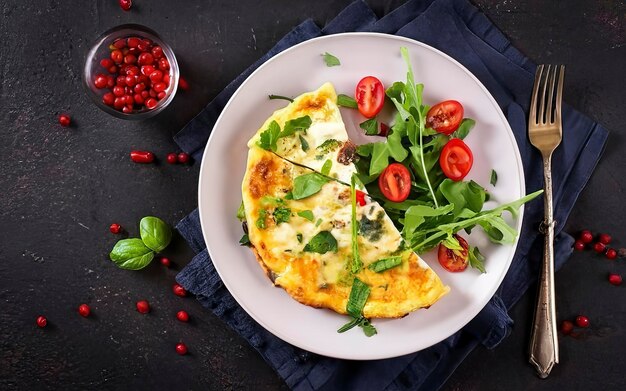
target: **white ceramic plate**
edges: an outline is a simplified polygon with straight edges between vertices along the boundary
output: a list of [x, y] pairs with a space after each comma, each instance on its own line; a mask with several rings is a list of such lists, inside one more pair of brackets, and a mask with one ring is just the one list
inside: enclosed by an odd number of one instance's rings
[[[269, 93], [294, 97], [304, 92], [314, 90], [327, 81], [332, 82], [338, 93], [352, 95], [357, 82], [366, 75], [375, 75], [387, 86], [406, 79], [406, 67], [400, 55], [400, 46], [408, 47], [417, 83], [424, 83], [424, 102], [431, 105], [444, 99], [456, 99], [464, 104], [465, 116], [475, 119], [477, 124], [465, 141], [473, 151], [475, 162], [468, 179], [473, 179], [487, 188], [493, 197], [486, 207], [515, 200], [523, 196], [525, 190], [521, 160], [513, 134], [503, 114], [490, 94], [472, 74], [456, 61], [436, 49], [410, 39], [381, 34], [365, 33], [348, 33], [314, 39], [290, 48], [268, 61], [252, 74], [234, 94], [216, 123], [205, 151], [199, 176], [199, 209], [203, 233], [211, 258], [225, 285], [240, 305], [261, 325], [279, 338], [306, 350], [327, 356], [349, 359], [379, 359], [403, 355], [426, 348], [450, 336], [470, 321], [486, 304], [495, 292], [509, 268], [516, 246], [499, 246], [490, 244], [479, 229], [475, 229], [470, 238], [470, 243], [479, 246], [486, 259], [486, 275], [470, 268], [462, 273], [448, 273], [440, 267], [434, 253], [423, 255], [426, 260], [452, 291], [428, 310], [419, 310], [401, 319], [372, 321], [379, 333], [369, 339], [357, 328], [341, 335], [335, 331], [349, 319], [328, 310], [316, 309], [298, 303], [281, 289], [274, 287], [259, 266], [248, 248], [238, 245], [243, 230], [235, 215], [241, 201], [241, 186], [247, 159], [247, 142], [273, 111], [285, 105], [285, 101], [268, 99]], [[356, 110], [342, 109], [343, 118], [351, 138], [358, 144], [367, 142], [367, 137], [362, 135], [358, 125], [363, 119]], [[327, 67], [321, 55], [330, 52], [341, 60], [341, 66]], [[493, 187], [489, 183], [492, 167], [498, 175], [497, 186]], [[522, 217], [512, 224], [519, 230]]]

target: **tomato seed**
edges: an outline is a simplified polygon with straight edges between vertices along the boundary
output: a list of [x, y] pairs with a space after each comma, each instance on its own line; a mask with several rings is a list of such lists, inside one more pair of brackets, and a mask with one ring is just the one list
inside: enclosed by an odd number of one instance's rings
[[137, 302], [136, 305], [137, 310], [139, 313], [146, 314], [150, 312], [150, 307], [148, 301], [144, 300]]
[[575, 322], [578, 327], [585, 328], [589, 327], [590, 323], [589, 319], [585, 316], [584, 315], [580, 315], [576, 317]]
[[46, 327], [47, 323], [47, 320], [45, 316], [38, 316], [36, 320], [37, 326], [41, 328], [42, 328]]
[[609, 282], [613, 285], [618, 286], [622, 284], [622, 279], [621, 275], [611, 273], [610, 275], [609, 273], [609, 279], [608, 277]]
[[84, 317], [88, 317], [90, 314], [90, 307], [86, 304], [82, 304], [78, 307], [78, 311], [80, 315]]
[[182, 310], [178, 312], [176, 316], [179, 321], [184, 322], [188, 322], [189, 320], [189, 316], [187, 312], [183, 310]]

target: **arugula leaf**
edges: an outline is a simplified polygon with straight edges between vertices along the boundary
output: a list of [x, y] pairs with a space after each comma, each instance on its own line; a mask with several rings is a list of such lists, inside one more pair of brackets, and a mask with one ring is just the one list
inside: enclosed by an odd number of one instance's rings
[[490, 177], [490, 184], [493, 186], [495, 186], [497, 182], [497, 178], [498, 179], [496, 171], [492, 169]]
[[162, 220], [153, 216], [146, 216], [140, 220], [140, 235], [143, 242], [147, 247], [156, 252], [160, 252], [168, 246], [172, 237], [172, 232], [170, 227]]
[[454, 181], [446, 178], [439, 186], [439, 191], [450, 204], [454, 204], [454, 209], [453, 213], [456, 215], [460, 213], [461, 210], [466, 208], [477, 213], [482, 210], [486, 197], [486, 190], [476, 182], [472, 181], [467, 182], [461, 181]]
[[338, 244], [337, 241], [329, 231], [321, 231], [312, 238], [304, 247], [303, 251], [324, 254], [329, 251], [337, 252], [338, 248]]
[[266, 228], [266, 224], [267, 210], [263, 209], [262, 208], [259, 212], [259, 215], [255, 223], [256, 227], [259, 229], [264, 229]]
[[327, 176], [328, 176], [331, 170], [332, 166], [332, 161], [329, 159], [327, 159], [323, 165], [320, 171], [322, 175]]
[[394, 257], [385, 258], [374, 262], [368, 266], [368, 270], [369, 269], [377, 273], [381, 273], [382, 272], [398, 266], [402, 264], [402, 256], [396, 256]]
[[236, 217], [237, 215], [238, 220], [243, 221], [247, 220], [246, 219], [245, 210], [243, 201], [241, 201], [241, 203], [238, 209], [237, 213]]
[[357, 222], [356, 213], [356, 188], [355, 190], [356, 179], [355, 175], [352, 175], [351, 180], [351, 187], [350, 185], [351, 193], [351, 233], [352, 255], [352, 260], [351, 271], [356, 274], [362, 267], [362, 263], [359, 252], [358, 243], [358, 236], [359, 226]]
[[299, 139], [301, 144], [301, 149], [305, 152], [307, 152], [309, 149], [310, 148], [308, 143], [305, 138], [301, 135], [299, 135]]
[[357, 109], [358, 105], [355, 99], [347, 95], [343, 94], [339, 94], [337, 97], [337, 105], [349, 108]]
[[292, 209], [280, 206], [274, 210], [273, 215], [275, 221], [277, 225], [284, 222], [288, 222], [290, 218], [291, 214], [291, 210]]
[[468, 254], [469, 256], [469, 265], [474, 268], [478, 269], [481, 273], [486, 273], [486, 271], [484, 265], [485, 257], [482, 255], [477, 247], [470, 247]]
[[116, 243], [109, 255], [110, 259], [120, 268], [130, 270], [138, 270], [147, 266], [152, 260], [154, 256], [154, 252], [144, 244], [142, 240], [138, 238], [121, 239]]
[[311, 173], [299, 176], [294, 179], [294, 185], [292, 191], [293, 199], [298, 200], [306, 198], [317, 193], [322, 189], [323, 185], [329, 181], [329, 179], [317, 173]]
[[312, 222], [316, 219], [315, 218], [313, 212], [310, 210], [305, 210], [303, 211], [297, 212], [297, 215], [306, 219]]
[[244, 234], [240, 240], [239, 239], [239, 244], [243, 246], [250, 246], [251, 244], [248, 234]]
[[338, 147], [339, 147], [340, 143], [338, 140], [334, 139], [329, 139], [325, 141], [320, 145], [316, 148], [322, 153], [325, 154], [336, 149]]
[[341, 64], [339, 59], [331, 54], [327, 52], [323, 53], [325, 54], [322, 54], [324, 61], [328, 67], [338, 66]]
[[268, 126], [268, 128], [261, 133], [257, 145], [262, 148], [266, 150], [270, 150], [276, 153], [277, 147], [277, 141], [279, 137], [280, 131], [280, 127], [274, 119]]
[[285, 122], [283, 131], [279, 134], [278, 138], [286, 137], [295, 134], [296, 131], [304, 131], [306, 135], [306, 130], [308, 130], [312, 123], [311, 117], [307, 115], [302, 117], [296, 118]]
[[475, 126], [475, 121], [472, 119], [468, 118], [464, 118], [461, 122], [457, 130], [452, 133], [451, 137], [454, 138], [464, 139], [469, 133], [471, 129]]
[[366, 135], [378, 135], [378, 123], [376, 119], [375, 118], [371, 118], [359, 124], [360, 128], [364, 130]]
[[292, 102], [295, 101], [291, 98], [284, 96], [271, 94], [267, 97], [271, 100], [280, 99], [290, 101], [288, 102]]

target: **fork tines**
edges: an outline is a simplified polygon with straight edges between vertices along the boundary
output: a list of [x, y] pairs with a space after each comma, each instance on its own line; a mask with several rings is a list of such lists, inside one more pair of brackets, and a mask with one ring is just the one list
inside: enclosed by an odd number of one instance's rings
[[[533, 88], [529, 119], [537, 124], [552, 124], [561, 122], [561, 106], [564, 74], [565, 65], [539, 65], [536, 70], [534, 88]], [[554, 96], [554, 87], [558, 80], [556, 96]]]

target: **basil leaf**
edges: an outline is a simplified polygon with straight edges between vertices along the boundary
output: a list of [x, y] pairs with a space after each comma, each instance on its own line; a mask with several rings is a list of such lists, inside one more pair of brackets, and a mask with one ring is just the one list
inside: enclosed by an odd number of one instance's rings
[[274, 210], [273, 215], [275, 221], [277, 225], [286, 222], [288, 222], [291, 216], [291, 210], [292, 209], [280, 206]]
[[292, 191], [293, 199], [298, 200], [306, 198], [319, 192], [322, 188], [324, 184], [328, 182], [327, 178], [317, 173], [311, 173], [299, 176], [294, 179], [294, 185]]
[[321, 231], [312, 238], [304, 247], [303, 251], [324, 254], [329, 251], [337, 252], [338, 248], [337, 240], [333, 236], [329, 231]]
[[362, 312], [370, 293], [370, 287], [357, 278], [355, 276], [353, 283], [350, 293], [346, 308], [347, 313], [354, 318], [359, 318], [362, 316]]
[[375, 118], [373, 118], [365, 121], [359, 124], [359, 127], [364, 130], [366, 135], [378, 135], [378, 123]]
[[495, 186], [497, 182], [497, 178], [498, 179], [496, 171], [492, 169], [490, 179], [490, 184], [493, 186]]
[[369, 265], [367, 268], [377, 273], [381, 273], [382, 272], [398, 266], [402, 264], [402, 256], [397, 256], [381, 259]]
[[244, 234], [240, 240], [239, 239], [239, 244], [243, 246], [250, 246], [251, 244], [248, 234]]
[[358, 245], [358, 236], [359, 226], [357, 222], [356, 209], [356, 192], [355, 187], [356, 179], [355, 175], [352, 175], [351, 180], [351, 233], [352, 255], [353, 259], [352, 260], [351, 272], [356, 274], [362, 267], [362, 262], [360, 258], [359, 250]]
[[258, 229], [264, 229], [266, 228], [266, 224], [267, 210], [263, 209], [262, 208], [259, 212], [259, 216], [256, 221], [255, 224]]
[[238, 220], [243, 221], [247, 220], [246, 219], [245, 210], [244, 206], [243, 201], [242, 201], [238, 209], [237, 213], [236, 217], [237, 215]]
[[276, 152], [277, 148], [277, 141], [279, 137], [280, 131], [280, 127], [274, 119], [269, 125], [267, 129], [263, 131], [260, 135], [259, 142], [258, 140], [257, 145], [263, 149], [268, 150], [272, 150], [270, 151]]
[[327, 159], [323, 165], [321, 169], [321, 174], [327, 176], [328, 176], [331, 170], [332, 166], [332, 161], [329, 159]]
[[285, 137], [293, 135], [297, 131], [305, 131], [311, 126], [312, 122], [311, 118], [307, 115], [302, 117], [296, 118], [285, 122], [283, 131], [279, 134], [278, 138]]
[[270, 100], [280, 99], [290, 101], [288, 102], [292, 102], [295, 101], [291, 98], [285, 96], [270, 94], [268, 96]]
[[306, 210], [298, 212], [297, 211], [297, 215], [306, 219], [312, 222], [315, 220], [313, 212], [310, 210]]
[[450, 137], [455, 138], [463, 139], [468, 135], [470, 131], [475, 125], [475, 121], [472, 119], [468, 118], [464, 118], [457, 129]]
[[349, 96], [344, 94], [339, 94], [337, 97], [337, 105], [349, 108], [357, 109], [358, 107], [356, 100]]
[[468, 253], [469, 257], [469, 265], [474, 268], [478, 269], [481, 273], [486, 273], [486, 271], [484, 265], [485, 257], [482, 255], [477, 247], [471, 247]]
[[117, 242], [109, 255], [111, 260], [120, 268], [130, 270], [138, 270], [144, 268], [150, 263], [154, 256], [154, 252], [144, 244], [142, 240], [137, 238], [130, 238], [128, 239], [124, 239]]
[[162, 220], [153, 216], [148, 216], [141, 219], [140, 224], [140, 233], [141, 239], [146, 246], [156, 252], [160, 252], [168, 246], [172, 237], [172, 232], [169, 226]]
[[363, 329], [364, 334], [368, 337], [372, 337], [373, 335], [377, 334], [377, 331], [375, 327], [371, 324], [370, 320], [369, 320], [365, 318], [363, 316], [359, 322], [359, 326]]
[[325, 154], [334, 150], [338, 147], [339, 147], [340, 143], [338, 140], [334, 139], [329, 139], [325, 141], [320, 145], [316, 148], [322, 153]]
[[308, 143], [304, 137], [301, 136], [303, 135], [299, 135], [299, 139], [301, 144], [301, 149], [305, 152], [307, 152], [309, 149], [310, 148]]
[[338, 58], [327, 52], [323, 53], [325, 54], [322, 54], [324, 61], [328, 67], [338, 66], [341, 64]]

